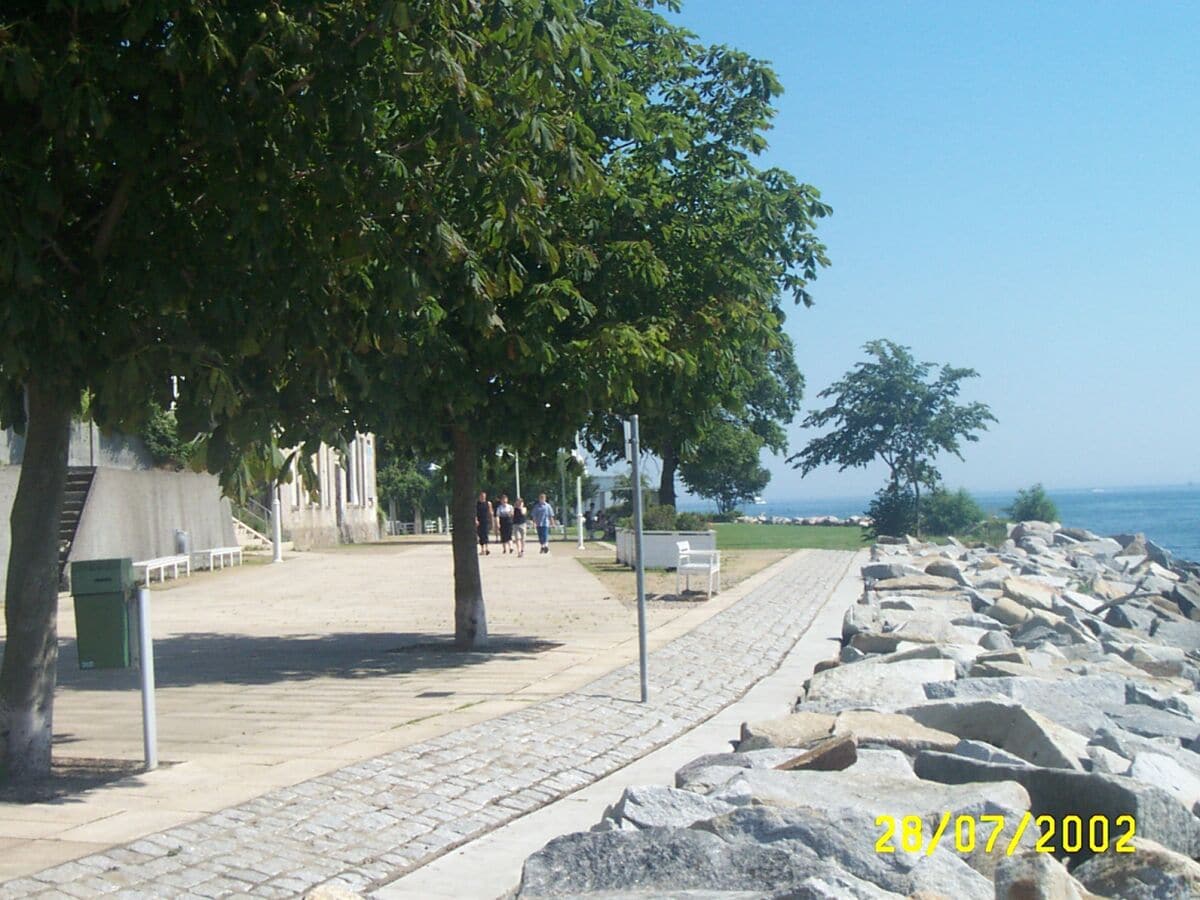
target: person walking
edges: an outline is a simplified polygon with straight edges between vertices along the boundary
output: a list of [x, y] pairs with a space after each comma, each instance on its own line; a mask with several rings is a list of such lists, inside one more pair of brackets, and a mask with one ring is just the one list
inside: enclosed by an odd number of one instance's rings
[[550, 553], [549, 542], [549, 530], [555, 519], [553, 507], [547, 501], [545, 493], [540, 493], [537, 502], [530, 511], [530, 517], [536, 526], [540, 548], [540, 553], [545, 554]]
[[499, 504], [494, 508], [499, 525], [499, 538], [502, 548], [502, 553], [507, 554], [514, 552], [511, 546], [513, 530], [514, 508], [509, 502], [506, 494], [501, 494]]
[[477, 502], [476, 519], [476, 527], [481, 555], [490, 555], [489, 542], [489, 534], [492, 528], [494, 514], [492, 504], [488, 501], [486, 492], [481, 491]]
[[528, 513], [523, 499], [518, 497], [515, 501], [512, 522], [515, 549], [519, 557], [523, 557], [525, 548], [526, 528]]

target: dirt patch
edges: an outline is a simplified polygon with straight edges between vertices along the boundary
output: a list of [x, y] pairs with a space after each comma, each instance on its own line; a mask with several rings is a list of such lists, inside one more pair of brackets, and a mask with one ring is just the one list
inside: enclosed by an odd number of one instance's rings
[[[631, 568], [615, 562], [613, 551], [598, 550], [578, 554], [579, 561], [601, 581], [613, 596], [626, 606], [636, 606], [636, 576]], [[794, 552], [790, 550], [736, 550], [721, 552], [721, 588], [726, 591], [747, 578]], [[676, 576], [673, 571], [647, 570], [645, 574], [645, 590], [649, 606], [677, 607], [681, 604], [703, 603], [708, 599], [703, 588], [676, 593]], [[694, 589], [705, 583], [704, 578], [693, 577], [692, 583]]]

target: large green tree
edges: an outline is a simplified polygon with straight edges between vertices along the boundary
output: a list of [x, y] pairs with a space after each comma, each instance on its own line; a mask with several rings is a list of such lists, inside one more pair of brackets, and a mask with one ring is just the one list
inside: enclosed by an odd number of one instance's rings
[[833, 400], [829, 406], [808, 415], [803, 423], [806, 428], [830, 429], [825, 434], [811, 440], [803, 450], [788, 459], [806, 475], [821, 465], [836, 464], [841, 471], [881, 460], [889, 471], [888, 483], [880, 494], [881, 508], [903, 507], [911, 496], [917, 534], [921, 530], [920, 510], [921, 488], [933, 488], [941, 481], [935, 462], [940, 453], [950, 453], [962, 460], [962, 442], [976, 442], [989, 423], [996, 421], [984, 402], [957, 403], [962, 381], [978, 376], [976, 370], [916, 361], [909, 349], [888, 340], [874, 340], [863, 346], [869, 357], [817, 396]]
[[734, 50], [692, 44], [662, 77], [668, 87], [654, 93], [647, 114], [653, 126], [649, 139], [613, 149], [605, 164], [626, 186], [627, 200], [596, 215], [612, 236], [650, 249], [657, 269], [657, 278], [621, 281], [627, 270], [615, 266], [605, 271], [604, 283], [621, 296], [626, 307], [653, 317], [666, 331], [670, 355], [641, 368], [635, 381], [637, 409], [597, 410], [589, 427], [589, 444], [603, 462], [612, 462], [624, 453], [617, 415], [639, 412], [643, 447], [661, 456], [660, 499], [674, 503], [676, 471], [708, 429], [721, 421], [734, 420], [758, 434], [774, 451], [787, 447], [782, 427], [797, 411], [803, 384], [784, 328], [783, 298], [809, 305], [808, 285], [826, 262], [824, 248], [814, 235], [816, 223], [829, 212], [816, 190], [778, 169], [759, 170], [752, 157], [763, 149], [780, 87], [769, 67]]
[[441, 312], [425, 273], [458, 245], [452, 229], [439, 227], [426, 185], [442, 171], [491, 181], [515, 206], [536, 189], [516, 171], [487, 171], [478, 158], [477, 109], [533, 112], [542, 87], [536, 74], [511, 81], [498, 96], [484, 93], [468, 72], [499, 69], [518, 56], [551, 68], [563, 39], [556, 15], [568, 2], [468, 5], [432, 0], [419, 8], [378, 0], [330, 0], [281, 5], [175, 4], [150, 0], [79, 0], [57, 4], [10, 2], [0, 10], [0, 383], [0, 420], [25, 429], [27, 450], [14, 505], [5, 612], [7, 635], [0, 681], [0, 764], [13, 779], [35, 777], [48, 771], [56, 661], [57, 526], [64, 490], [69, 422], [85, 389], [91, 398], [89, 411], [101, 425], [135, 425], [154, 400], [169, 401], [172, 375], [182, 387], [176, 414], [182, 436], [205, 435], [203, 461], [229, 484], [244, 472], [247, 449], [270, 471], [283, 468], [278, 448], [320, 438], [335, 441], [358, 424], [350, 405], [368, 372], [362, 361], [371, 353], [393, 352], [434, 328]]
[[682, 480], [694, 494], [714, 500], [722, 514], [727, 514], [736, 508], [739, 502], [752, 499], [764, 489], [770, 480], [770, 473], [759, 461], [764, 442], [753, 432], [732, 422], [720, 422], [705, 432], [694, 451], [681, 467]]

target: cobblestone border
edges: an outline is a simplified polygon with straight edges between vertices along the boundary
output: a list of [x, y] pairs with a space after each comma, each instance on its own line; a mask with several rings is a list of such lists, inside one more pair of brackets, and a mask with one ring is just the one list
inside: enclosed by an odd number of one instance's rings
[[734, 605], [650, 655], [651, 694], [649, 703], [640, 704], [638, 664], [625, 665], [576, 691], [267, 794], [193, 822], [0, 885], [0, 900], [22, 897], [87, 897], [142, 898], [293, 897], [322, 884], [364, 893], [396, 879], [467, 842], [594, 781], [647, 754], [719, 712], [780, 664], [845, 574], [855, 555], [849, 551], [806, 551]]

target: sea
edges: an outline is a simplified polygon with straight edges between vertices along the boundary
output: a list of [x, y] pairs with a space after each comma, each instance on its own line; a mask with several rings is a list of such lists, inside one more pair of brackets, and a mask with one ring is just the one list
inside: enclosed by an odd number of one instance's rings
[[[1181, 559], [1200, 562], [1200, 483], [1178, 486], [1148, 487], [1135, 488], [1046, 489], [1048, 496], [1056, 503], [1063, 525], [1085, 528], [1104, 536], [1140, 532]], [[794, 517], [826, 515], [845, 517], [864, 513], [871, 497], [818, 498], [801, 497], [789, 499], [768, 498], [764, 504], [743, 504], [742, 509], [745, 514]], [[970, 493], [986, 511], [998, 514], [1013, 502], [1016, 492], [981, 491]], [[681, 504], [681, 509], [710, 510], [711, 506], [698, 502]]]

